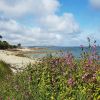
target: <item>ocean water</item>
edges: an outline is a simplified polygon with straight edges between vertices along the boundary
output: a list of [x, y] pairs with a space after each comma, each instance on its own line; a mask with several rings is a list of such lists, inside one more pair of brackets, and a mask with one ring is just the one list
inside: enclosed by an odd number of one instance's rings
[[[46, 46], [42, 47], [37, 46], [33, 47], [29, 47], [32, 48], [44, 48], [42, 49], [41, 49], [33, 51], [33, 53], [30, 53], [26, 55], [32, 58], [41, 58], [51, 54], [51, 55], [56, 56], [61, 56], [63, 51], [63, 53], [71, 52], [75, 57], [80, 57], [82, 52], [82, 49], [79, 47], [66, 47], [54, 46], [50, 46], [46, 47], [48, 46], [44, 47]], [[97, 47], [96, 49], [98, 53], [99, 55], [100, 53], [100, 47]], [[89, 49], [88, 47], [84, 47], [84, 51], [87, 51], [88, 53]], [[35, 52], [37, 53], [34, 53]]]

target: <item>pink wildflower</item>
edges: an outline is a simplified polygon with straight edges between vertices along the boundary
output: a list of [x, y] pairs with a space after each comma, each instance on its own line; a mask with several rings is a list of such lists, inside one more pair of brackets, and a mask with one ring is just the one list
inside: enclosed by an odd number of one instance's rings
[[74, 82], [73, 78], [69, 78], [67, 82], [69, 86], [74, 86], [75, 84], [75, 80]]

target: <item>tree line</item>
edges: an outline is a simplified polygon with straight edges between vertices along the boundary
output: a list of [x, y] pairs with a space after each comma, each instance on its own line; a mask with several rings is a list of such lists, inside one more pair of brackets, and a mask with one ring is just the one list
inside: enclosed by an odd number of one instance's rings
[[18, 45], [12, 45], [7, 42], [8, 41], [3, 41], [2, 39], [3, 37], [4, 36], [0, 35], [0, 49], [7, 49], [20, 48], [21, 46], [20, 42]]

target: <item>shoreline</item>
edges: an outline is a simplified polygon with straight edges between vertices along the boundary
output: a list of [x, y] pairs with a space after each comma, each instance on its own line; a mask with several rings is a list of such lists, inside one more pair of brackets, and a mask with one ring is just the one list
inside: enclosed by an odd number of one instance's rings
[[24, 69], [28, 66], [26, 65], [32, 64], [36, 64], [34, 63], [39, 62], [35, 59], [33, 59], [26, 57], [17, 56], [15, 55], [19, 53], [17, 52], [20, 52], [25, 53], [23, 52], [27, 50], [22, 49], [24, 50], [14, 51], [4, 50], [0, 50], [0, 60], [5, 61], [3, 62], [7, 62], [6, 63], [11, 65], [11, 68], [14, 73], [17, 71], [21, 71], [21, 69]]

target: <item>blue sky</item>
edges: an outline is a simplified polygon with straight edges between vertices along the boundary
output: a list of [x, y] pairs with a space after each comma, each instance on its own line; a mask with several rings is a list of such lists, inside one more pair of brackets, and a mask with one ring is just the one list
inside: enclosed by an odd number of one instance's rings
[[0, 34], [3, 35], [4, 39], [5, 40], [6, 40], [13, 44], [21, 43], [23, 45], [38, 45], [42, 46], [46, 45], [63, 46], [78, 46], [82, 44], [85, 45], [87, 45], [87, 39], [85, 38], [90, 37], [91, 39], [95, 39], [97, 40], [97, 44], [100, 44], [100, 32], [99, 34], [100, 28], [100, 0], [0, 0]]
[[60, 1], [62, 5], [61, 13], [62, 12], [71, 12], [74, 16], [77, 21], [80, 25], [81, 28], [88, 30], [92, 28], [98, 29], [99, 27], [100, 29], [100, 10], [94, 9], [90, 4], [89, 0], [60, 0]]

